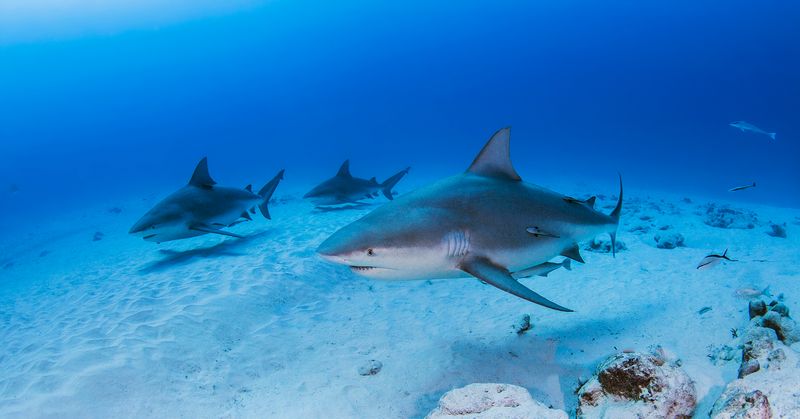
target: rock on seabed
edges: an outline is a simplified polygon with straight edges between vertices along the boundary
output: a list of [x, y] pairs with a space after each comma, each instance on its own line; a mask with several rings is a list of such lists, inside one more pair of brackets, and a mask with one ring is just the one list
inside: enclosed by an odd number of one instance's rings
[[447, 392], [440, 399], [437, 407], [427, 415], [426, 419], [455, 418], [506, 419], [568, 419], [567, 413], [562, 410], [552, 409], [533, 399], [529, 392], [524, 388], [510, 384], [476, 383]]
[[659, 354], [632, 353], [615, 354], [600, 364], [596, 374], [578, 391], [579, 401], [577, 412], [577, 418], [691, 418], [696, 406], [696, 391], [692, 381], [685, 372], [676, 365], [668, 362]]

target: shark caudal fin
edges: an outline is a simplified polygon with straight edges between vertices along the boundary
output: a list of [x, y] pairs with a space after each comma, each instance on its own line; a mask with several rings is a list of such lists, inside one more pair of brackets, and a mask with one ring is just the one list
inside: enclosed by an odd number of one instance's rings
[[621, 174], [619, 174], [620, 187], [618, 201], [616, 206], [609, 215], [614, 222], [613, 230], [609, 232], [610, 238], [611, 240], [612, 254], [615, 258], [616, 252], [616, 238], [620, 215], [622, 209], [623, 197], [623, 187]]
[[382, 190], [383, 195], [389, 200], [393, 200], [392, 190], [397, 183], [410, 171], [410, 166], [389, 178], [380, 185]]
[[268, 208], [268, 204], [273, 194], [281, 180], [284, 178], [284, 170], [282, 170], [260, 190], [258, 194], [262, 199], [262, 202], [258, 205], [259, 209], [263, 216], [267, 219], [271, 219], [271, 217]]
[[776, 138], [776, 133], [772, 132], [774, 133], [768, 133], [769, 137], [770, 136], [772, 140], [775, 140]]

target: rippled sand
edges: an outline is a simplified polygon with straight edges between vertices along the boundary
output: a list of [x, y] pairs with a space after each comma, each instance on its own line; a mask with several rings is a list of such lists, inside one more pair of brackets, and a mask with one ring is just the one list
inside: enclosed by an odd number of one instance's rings
[[[574, 264], [572, 272], [558, 270], [548, 277], [525, 280], [526, 284], [550, 299], [578, 311], [566, 314], [543, 309], [471, 279], [406, 282], [377, 282], [353, 276], [347, 268], [330, 265], [315, 256], [314, 249], [331, 232], [370, 210], [318, 212], [305, 202], [290, 198], [272, 206], [273, 222], [261, 219], [233, 228], [246, 239], [209, 236], [157, 246], [126, 235], [129, 226], [146, 208], [145, 202], [129, 202], [118, 215], [103, 208], [54, 218], [23, 236], [0, 238], [0, 417], [383, 417], [423, 417], [446, 390], [473, 382], [504, 382], [524, 386], [544, 403], [572, 410], [578, 380], [589, 376], [598, 361], [618, 349], [644, 349], [656, 343], [678, 356], [696, 384], [701, 402], [697, 412], [707, 411], [727, 381], [735, 378], [738, 362], [711, 364], [708, 346], [732, 343], [730, 329], [747, 323], [747, 302], [734, 294], [739, 287], [769, 287], [773, 293], [784, 293], [788, 305], [800, 311], [800, 233], [796, 211], [758, 206], [759, 225], [749, 230], [713, 228], [702, 223], [705, 201], [689, 202], [633, 194], [627, 202], [619, 237], [629, 248], [616, 256], [584, 251], [585, 265]], [[686, 246], [670, 250], [656, 249], [653, 236], [665, 224], [686, 237]], [[726, 249], [739, 261], [699, 272], [694, 267], [707, 253]], [[767, 236], [768, 221], [788, 222], [788, 239]], [[357, 369], [374, 358], [384, 365], [376, 376], [360, 376]], [[518, 337], [513, 327], [525, 313], [530, 314], [534, 329]], [[639, 225], [652, 228], [646, 233], [629, 231]], [[104, 233], [102, 240], [92, 241], [95, 231]]]

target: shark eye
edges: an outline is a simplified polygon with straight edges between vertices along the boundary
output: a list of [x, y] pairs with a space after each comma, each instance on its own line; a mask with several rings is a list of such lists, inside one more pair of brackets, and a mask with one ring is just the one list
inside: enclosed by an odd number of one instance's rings
[[367, 255], [370, 256], [374, 256], [375, 253], [374, 252], [372, 248], [368, 248], [370, 249], [367, 249]]

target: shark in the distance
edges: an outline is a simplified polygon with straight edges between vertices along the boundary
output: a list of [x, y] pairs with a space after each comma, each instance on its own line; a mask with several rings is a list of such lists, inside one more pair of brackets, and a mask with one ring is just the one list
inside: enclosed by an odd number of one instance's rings
[[578, 243], [602, 233], [611, 234], [613, 250], [622, 204], [622, 184], [617, 205], [610, 214], [600, 213], [588, 204], [535, 185], [523, 182], [512, 165], [509, 152], [510, 128], [504, 128], [494, 134], [475, 159], [467, 171], [398, 197], [336, 232], [319, 246], [318, 253], [330, 261], [348, 266], [357, 274], [376, 279], [399, 280], [473, 277], [516, 296], [555, 310], [572, 311], [547, 299], [518, 282], [514, 274], [535, 268], [560, 255], [582, 262]]
[[209, 176], [207, 159], [203, 158], [198, 164], [188, 184], [167, 197], [152, 208], [130, 229], [129, 233], [141, 236], [144, 240], [158, 243], [188, 238], [211, 233], [240, 238], [241, 236], [221, 229], [246, 221], [251, 220], [257, 206], [265, 218], [270, 219], [268, 203], [277, 186], [283, 178], [283, 169], [257, 193], [253, 192], [251, 184], [242, 189], [216, 186], [216, 182]]
[[349, 169], [349, 159], [342, 164], [335, 176], [323, 182], [304, 195], [304, 199], [308, 199], [318, 206], [326, 206], [357, 203], [365, 199], [373, 199], [379, 196], [380, 191], [388, 200], [393, 200], [392, 188], [409, 172], [410, 168], [404, 169], [380, 184], [375, 177], [366, 180], [352, 176]]
[[744, 121], [737, 121], [730, 124], [729, 125], [735, 128], [739, 129], [743, 132], [747, 131], [758, 134], [769, 136], [772, 140], [776, 140], [776, 133], [772, 132], [768, 132], [763, 130], [756, 126], [748, 122]]

